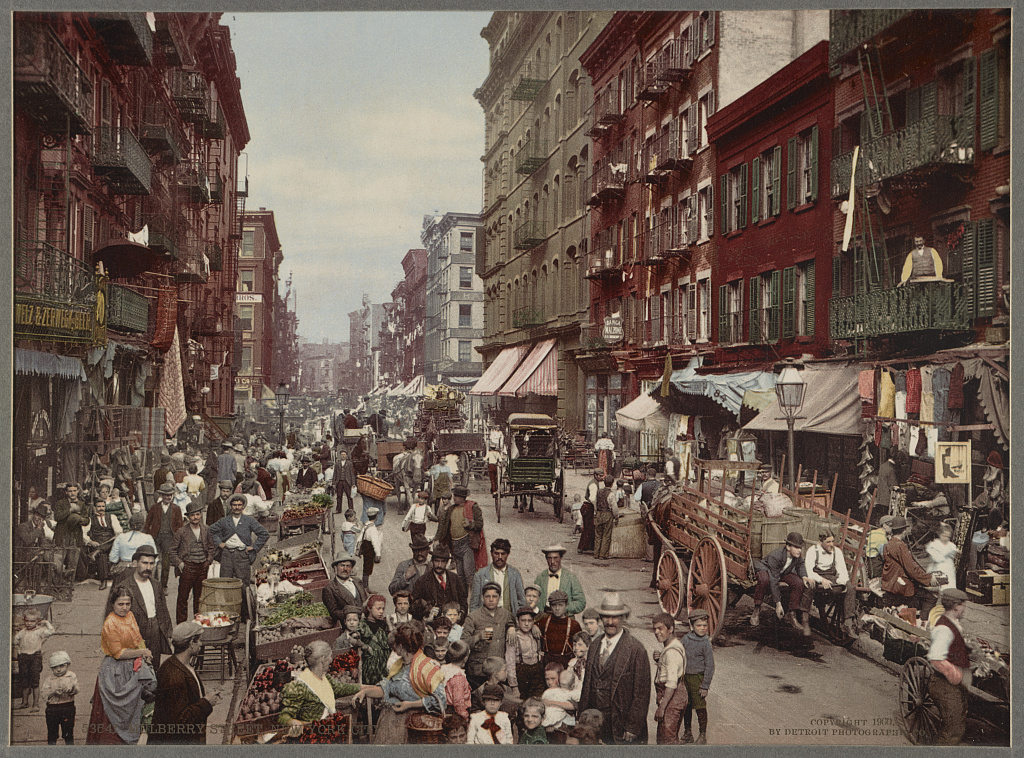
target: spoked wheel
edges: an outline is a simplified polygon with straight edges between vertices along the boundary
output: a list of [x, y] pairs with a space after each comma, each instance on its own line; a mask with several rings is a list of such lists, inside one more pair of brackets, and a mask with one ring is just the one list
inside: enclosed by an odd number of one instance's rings
[[929, 693], [930, 678], [933, 674], [932, 667], [923, 657], [912, 657], [904, 665], [899, 684], [899, 713], [902, 727], [908, 739], [914, 744], [920, 745], [933, 743], [941, 721], [939, 710]]
[[666, 546], [662, 551], [658, 564], [656, 573], [659, 602], [662, 611], [678, 619], [686, 608], [682, 595], [683, 583], [685, 574], [683, 566], [674, 550]]
[[713, 639], [720, 630], [724, 622], [727, 591], [727, 577], [724, 553], [718, 541], [713, 537], [704, 537], [698, 543], [693, 554], [687, 579], [687, 603], [688, 613], [698, 609], [707, 611], [709, 618], [709, 637]]
[[844, 599], [842, 595], [837, 595], [833, 593], [824, 604], [818, 606], [822, 630], [829, 641], [836, 645], [845, 645], [852, 641], [843, 626], [844, 618]]

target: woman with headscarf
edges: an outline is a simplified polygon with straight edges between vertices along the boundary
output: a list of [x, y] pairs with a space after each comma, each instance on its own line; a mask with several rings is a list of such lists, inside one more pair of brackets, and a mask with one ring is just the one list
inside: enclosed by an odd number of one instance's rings
[[389, 641], [389, 629], [385, 613], [386, 603], [384, 596], [377, 594], [368, 596], [365, 606], [365, 616], [360, 623], [360, 638], [367, 646], [362, 655], [363, 683], [374, 684], [380, 681], [386, 675], [388, 668], [387, 662], [391, 652], [391, 645]]

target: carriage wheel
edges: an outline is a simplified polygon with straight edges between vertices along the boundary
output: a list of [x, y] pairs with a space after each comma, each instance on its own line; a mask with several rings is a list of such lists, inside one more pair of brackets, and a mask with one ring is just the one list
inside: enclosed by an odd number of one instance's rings
[[682, 586], [684, 574], [683, 566], [674, 550], [669, 547], [665, 547], [662, 552], [658, 563], [656, 573], [659, 602], [662, 611], [676, 618], [680, 616], [686, 605], [682, 602]]
[[938, 708], [928, 691], [930, 679], [933, 674], [931, 666], [924, 658], [914, 656], [904, 664], [899, 683], [899, 713], [902, 727], [908, 739], [914, 744], [929, 744], [934, 741], [941, 719]]
[[724, 554], [718, 541], [713, 537], [704, 537], [698, 543], [694, 551], [687, 580], [687, 611], [704, 610], [709, 613], [709, 638], [713, 638], [720, 630], [724, 622], [727, 587], [728, 582]]
[[824, 604], [819, 606], [820, 622], [825, 635], [834, 645], [845, 645], [852, 641], [843, 626], [844, 618], [844, 596], [833, 594]]

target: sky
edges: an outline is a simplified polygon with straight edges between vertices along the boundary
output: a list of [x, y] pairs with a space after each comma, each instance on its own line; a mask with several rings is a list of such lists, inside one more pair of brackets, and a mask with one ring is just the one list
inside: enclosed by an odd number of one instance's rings
[[479, 35], [491, 16], [489, 12], [340, 12], [332, 13], [225, 13], [221, 21], [230, 28], [243, 104], [251, 138], [239, 163], [250, 179], [246, 210], [273, 210], [284, 257], [279, 272], [282, 283], [292, 274], [300, 337], [307, 341], [348, 342], [348, 313], [359, 306], [365, 292], [374, 303], [389, 302], [391, 291], [404, 275], [400, 262], [409, 249], [419, 247], [424, 215], [451, 212], [481, 213], [484, 139], [484, 113], [472, 95], [488, 74], [488, 45]]

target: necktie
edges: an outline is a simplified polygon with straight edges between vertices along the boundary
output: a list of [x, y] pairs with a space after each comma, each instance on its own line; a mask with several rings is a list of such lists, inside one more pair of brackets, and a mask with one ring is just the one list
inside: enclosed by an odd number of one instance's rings
[[99, 523], [101, 527], [105, 527], [105, 517], [100, 515], [99, 519]]
[[605, 665], [610, 654], [610, 646], [608, 642], [603, 642], [600, 657], [600, 663], [602, 667]]
[[439, 579], [442, 589], [442, 590], [446, 590], [446, 577], [442, 575]]
[[559, 579], [559, 573], [549, 573], [549, 577], [552, 578]]
[[498, 739], [497, 735], [501, 728], [496, 722], [494, 716], [490, 716], [484, 720], [482, 727], [486, 730], [490, 732], [493, 744], [498, 744]]

